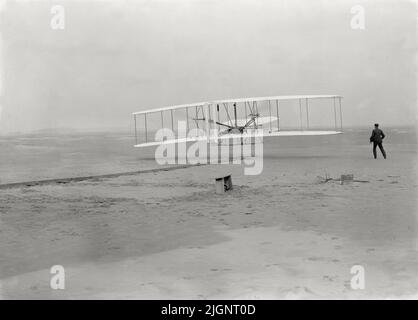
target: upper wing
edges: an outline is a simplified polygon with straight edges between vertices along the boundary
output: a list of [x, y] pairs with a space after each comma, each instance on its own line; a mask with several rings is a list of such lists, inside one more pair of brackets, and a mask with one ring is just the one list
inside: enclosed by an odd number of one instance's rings
[[201, 107], [210, 104], [221, 104], [250, 102], [273, 101], [285, 101], [307, 99], [322, 99], [339, 98], [343, 97], [340, 95], [290, 95], [286, 96], [277, 96], [259, 97], [241, 98], [218, 100], [214, 101], [200, 102], [179, 105], [169, 106], [158, 108], [149, 109], [131, 113], [134, 115], [139, 115], [147, 113], [154, 113], [163, 111], [168, 111], [172, 110], [189, 108], [196, 107]]

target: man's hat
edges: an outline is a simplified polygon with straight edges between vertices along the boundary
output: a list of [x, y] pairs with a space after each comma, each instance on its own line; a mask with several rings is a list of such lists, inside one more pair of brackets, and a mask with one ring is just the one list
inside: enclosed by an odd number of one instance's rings
[[375, 123], [374, 126], [377, 127], [380, 125], [377, 123]]

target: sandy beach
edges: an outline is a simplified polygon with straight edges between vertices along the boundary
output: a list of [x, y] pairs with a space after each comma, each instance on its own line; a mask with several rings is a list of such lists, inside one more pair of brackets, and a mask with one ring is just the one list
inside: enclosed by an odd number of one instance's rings
[[[414, 144], [390, 143], [386, 145], [389, 158], [372, 160], [369, 144], [357, 145], [353, 133], [343, 136], [330, 137], [315, 146], [295, 147], [293, 142], [265, 142], [264, 171], [259, 176], [245, 176], [241, 165], [208, 165], [168, 171], [159, 171], [127, 176], [30, 187], [0, 189], [0, 257], [1, 297], [8, 299], [22, 298], [83, 299], [231, 299], [323, 299], [418, 298], [418, 267], [416, 151]], [[223, 195], [215, 194], [214, 178], [221, 173], [231, 173], [235, 189]], [[52, 290], [50, 286], [50, 267], [61, 264], [65, 269], [65, 290]], [[362, 265], [365, 269], [365, 290], [353, 290], [350, 286], [352, 265]], [[337, 178], [344, 173], [351, 173], [360, 181], [342, 185], [337, 181], [324, 182], [323, 177]]]

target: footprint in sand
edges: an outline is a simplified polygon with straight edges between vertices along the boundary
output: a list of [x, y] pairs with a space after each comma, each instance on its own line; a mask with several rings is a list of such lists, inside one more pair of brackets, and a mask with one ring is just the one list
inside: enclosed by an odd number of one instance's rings
[[344, 287], [347, 289], [351, 289], [352, 291], [351, 282], [352, 281], [346, 280], [344, 283]]
[[154, 282], [148, 282], [146, 283], [141, 283], [140, 286], [154, 285]]
[[323, 257], [318, 257], [312, 256], [314, 257], [310, 257], [306, 260], [315, 261], [323, 261], [326, 259]]
[[275, 267], [280, 265], [277, 263], [273, 264], [266, 264], [265, 267]]
[[300, 287], [298, 286], [290, 290], [285, 294], [285, 298], [288, 299], [300, 299], [308, 296], [315, 295], [316, 295], [313, 291], [306, 287]]
[[324, 274], [323, 279], [328, 281], [333, 282], [337, 279], [337, 276], [333, 276], [325, 275]]

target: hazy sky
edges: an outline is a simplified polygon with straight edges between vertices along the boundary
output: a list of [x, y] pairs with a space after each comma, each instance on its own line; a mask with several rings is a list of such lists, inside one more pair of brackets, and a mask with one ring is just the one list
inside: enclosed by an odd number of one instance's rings
[[[146, 1], [8, 1], [3, 4], [0, 18], [1, 42], [1, 97], [0, 132], [27, 131], [48, 128], [85, 128], [130, 127], [132, 121], [131, 112], [154, 107], [215, 99], [272, 95], [311, 94], [343, 94], [344, 125], [369, 125], [377, 121], [385, 125], [413, 125], [417, 119], [416, 94], [417, 11], [413, 1], [346, 1], [278, 0], [274, 1], [212, 0], [151, 0]], [[365, 9], [365, 30], [354, 30], [350, 28], [351, 6], [361, 4]], [[50, 9], [53, 4], [62, 4], [65, 10], [65, 30], [53, 30], [50, 26], [52, 15]]]

